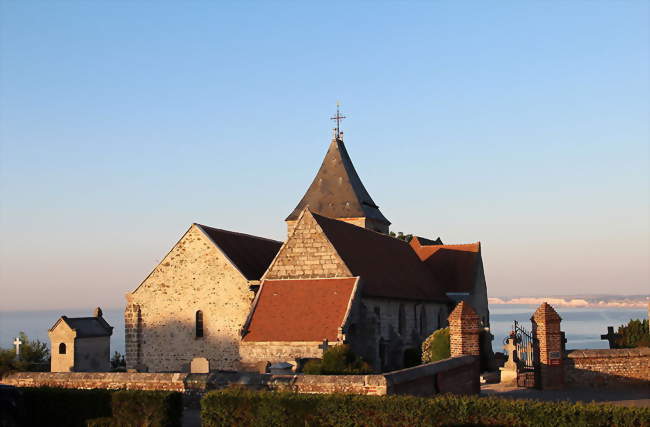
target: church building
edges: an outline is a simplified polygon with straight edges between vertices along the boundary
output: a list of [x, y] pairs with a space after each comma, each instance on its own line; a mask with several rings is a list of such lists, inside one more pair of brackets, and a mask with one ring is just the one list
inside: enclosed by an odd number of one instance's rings
[[[447, 326], [447, 316], [459, 301], [468, 301], [480, 316], [487, 331], [489, 324], [486, 283], [483, 268], [480, 243], [445, 245], [440, 241], [415, 236], [408, 242], [389, 235], [390, 223], [370, 196], [358, 175], [348, 154], [337, 124], [334, 136], [320, 168], [304, 196], [286, 219], [288, 234], [283, 242], [193, 223], [179, 241], [137, 288], [126, 295], [127, 303], [125, 314], [127, 368], [152, 372], [187, 371], [193, 358], [207, 358], [211, 370], [245, 370], [269, 363], [285, 362], [296, 366], [306, 359], [321, 358], [325, 348], [346, 343], [378, 372], [403, 368], [417, 354], [423, 340], [434, 331]], [[489, 352], [490, 343], [487, 339], [483, 346]]]

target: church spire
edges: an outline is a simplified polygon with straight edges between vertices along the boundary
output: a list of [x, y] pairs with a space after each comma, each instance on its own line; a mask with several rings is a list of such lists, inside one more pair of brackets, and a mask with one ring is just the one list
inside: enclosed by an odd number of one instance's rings
[[337, 107], [337, 115], [331, 119], [337, 120], [335, 134], [319, 170], [307, 191], [296, 207], [286, 219], [290, 231], [304, 208], [308, 207], [313, 212], [332, 218], [344, 221], [379, 232], [388, 233], [390, 223], [376, 205], [361, 181], [348, 154], [342, 139], [340, 129], [340, 120], [346, 116], [341, 116]]

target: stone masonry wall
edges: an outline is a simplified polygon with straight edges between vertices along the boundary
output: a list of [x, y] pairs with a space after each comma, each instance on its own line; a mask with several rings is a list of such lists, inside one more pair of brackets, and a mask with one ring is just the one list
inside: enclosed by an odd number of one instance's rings
[[305, 211], [289, 239], [281, 249], [265, 276], [266, 279], [326, 278], [337, 277], [351, 277], [352, 275], [325, 236], [322, 230], [309, 211]]
[[75, 341], [75, 372], [104, 372], [109, 371], [111, 367], [110, 362], [110, 335], [103, 337], [97, 337], [77, 338]]
[[[240, 330], [249, 312], [253, 296], [245, 279], [200, 229], [193, 225], [171, 251], [137, 289], [127, 296], [128, 303], [125, 313], [127, 364], [129, 368], [136, 368], [153, 372], [187, 372], [192, 358], [203, 357], [209, 359], [211, 369], [236, 370], [239, 366], [239, 352]], [[202, 310], [204, 337], [197, 338], [195, 332], [195, 320], [197, 310]], [[137, 320], [139, 308], [141, 320]]]
[[268, 362], [272, 363], [281, 362], [294, 362], [300, 358], [322, 358], [323, 352], [322, 347], [322, 342], [249, 342], [243, 341], [240, 345], [241, 363], [249, 365], [261, 362]]
[[610, 387], [635, 385], [647, 387], [650, 391], [650, 348], [636, 348], [632, 349], [575, 350], [567, 352], [564, 360], [565, 382], [567, 386], [578, 387]]
[[95, 373], [86, 373], [68, 372], [54, 373], [32, 372], [17, 372], [1, 378], [0, 383], [20, 387], [59, 387], [64, 388], [87, 389], [99, 388], [108, 389], [152, 390], [185, 391], [185, 380], [188, 374], [178, 373], [119, 373], [115, 372]]
[[141, 310], [139, 304], [127, 303], [124, 314], [125, 322], [125, 354], [127, 369], [137, 369], [141, 366], [142, 360], [141, 354], [142, 346], [142, 327]]
[[200, 394], [208, 390], [237, 385], [253, 389], [260, 389], [284, 391], [289, 390], [301, 393], [341, 393], [375, 395], [404, 394], [428, 396], [440, 393], [471, 394], [478, 393], [479, 376], [477, 358], [465, 356], [457, 358], [452, 358], [399, 371], [375, 375], [278, 375], [236, 372], [224, 372], [205, 374], [167, 373], [48, 373], [27, 372], [13, 373], [1, 378], [0, 383], [22, 387], [37, 387], [41, 386], [86, 389], [99, 388], [114, 389], [165, 390], [196, 393]]
[[[352, 321], [354, 332], [347, 333], [347, 339], [352, 347], [356, 354], [360, 355], [377, 370], [391, 370], [403, 368], [404, 354], [407, 349], [419, 349], [422, 343], [433, 331], [446, 326], [447, 308], [445, 304], [427, 303], [417, 303], [412, 301], [380, 298], [371, 298], [363, 297], [361, 309], [353, 311]], [[400, 306], [404, 312], [402, 332], [400, 330]], [[380, 339], [382, 343], [383, 350], [380, 349]]]
[[[64, 322], [60, 322], [54, 330], [48, 333], [51, 345], [51, 372], [70, 372], [74, 370], [75, 340], [76, 333], [67, 326]], [[65, 354], [59, 354], [59, 347], [61, 343], [65, 344]]]

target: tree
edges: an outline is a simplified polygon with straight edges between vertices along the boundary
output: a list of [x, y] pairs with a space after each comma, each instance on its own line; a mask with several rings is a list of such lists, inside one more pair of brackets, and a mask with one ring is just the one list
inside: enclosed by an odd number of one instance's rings
[[450, 334], [449, 327], [437, 330], [424, 341], [422, 345], [422, 363], [429, 363], [448, 358], [450, 357]]
[[639, 319], [631, 319], [627, 325], [621, 325], [618, 329], [618, 334], [621, 336], [615, 340], [615, 348], [625, 348], [646, 347], [650, 347], [650, 332], [648, 319], [641, 320]]
[[302, 371], [306, 374], [322, 374], [326, 375], [345, 374], [363, 374], [372, 373], [372, 367], [360, 357], [354, 354], [348, 345], [343, 344], [331, 347], [323, 353], [323, 360], [313, 360], [308, 362]]
[[396, 234], [396, 233], [392, 231], [388, 234], [391, 236], [404, 241], [408, 243], [409, 242], [410, 242], [413, 237], [413, 235], [411, 234], [406, 234], [406, 235], [402, 232], [401, 231]]
[[16, 358], [14, 349], [0, 349], [0, 376], [10, 371], [49, 371], [50, 358], [49, 351], [46, 344], [38, 340], [30, 340], [24, 332], [20, 332], [19, 338], [22, 343], [20, 347], [20, 356]]
[[115, 351], [110, 361], [111, 365], [111, 370], [114, 372], [125, 372], [126, 370], [126, 363], [124, 355], [117, 351]]

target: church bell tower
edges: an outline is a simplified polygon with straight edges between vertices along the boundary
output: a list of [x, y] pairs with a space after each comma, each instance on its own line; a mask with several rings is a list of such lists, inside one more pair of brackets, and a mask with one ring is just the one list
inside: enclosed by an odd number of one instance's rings
[[306, 206], [312, 211], [321, 215], [343, 221], [378, 232], [387, 234], [391, 223], [381, 212], [370, 196], [360, 179], [348, 154], [343, 141], [343, 134], [340, 130], [340, 120], [346, 117], [340, 115], [337, 103], [337, 115], [331, 118], [336, 121], [333, 138], [319, 170], [307, 191], [296, 207], [286, 219], [289, 235], [291, 233], [300, 214]]

